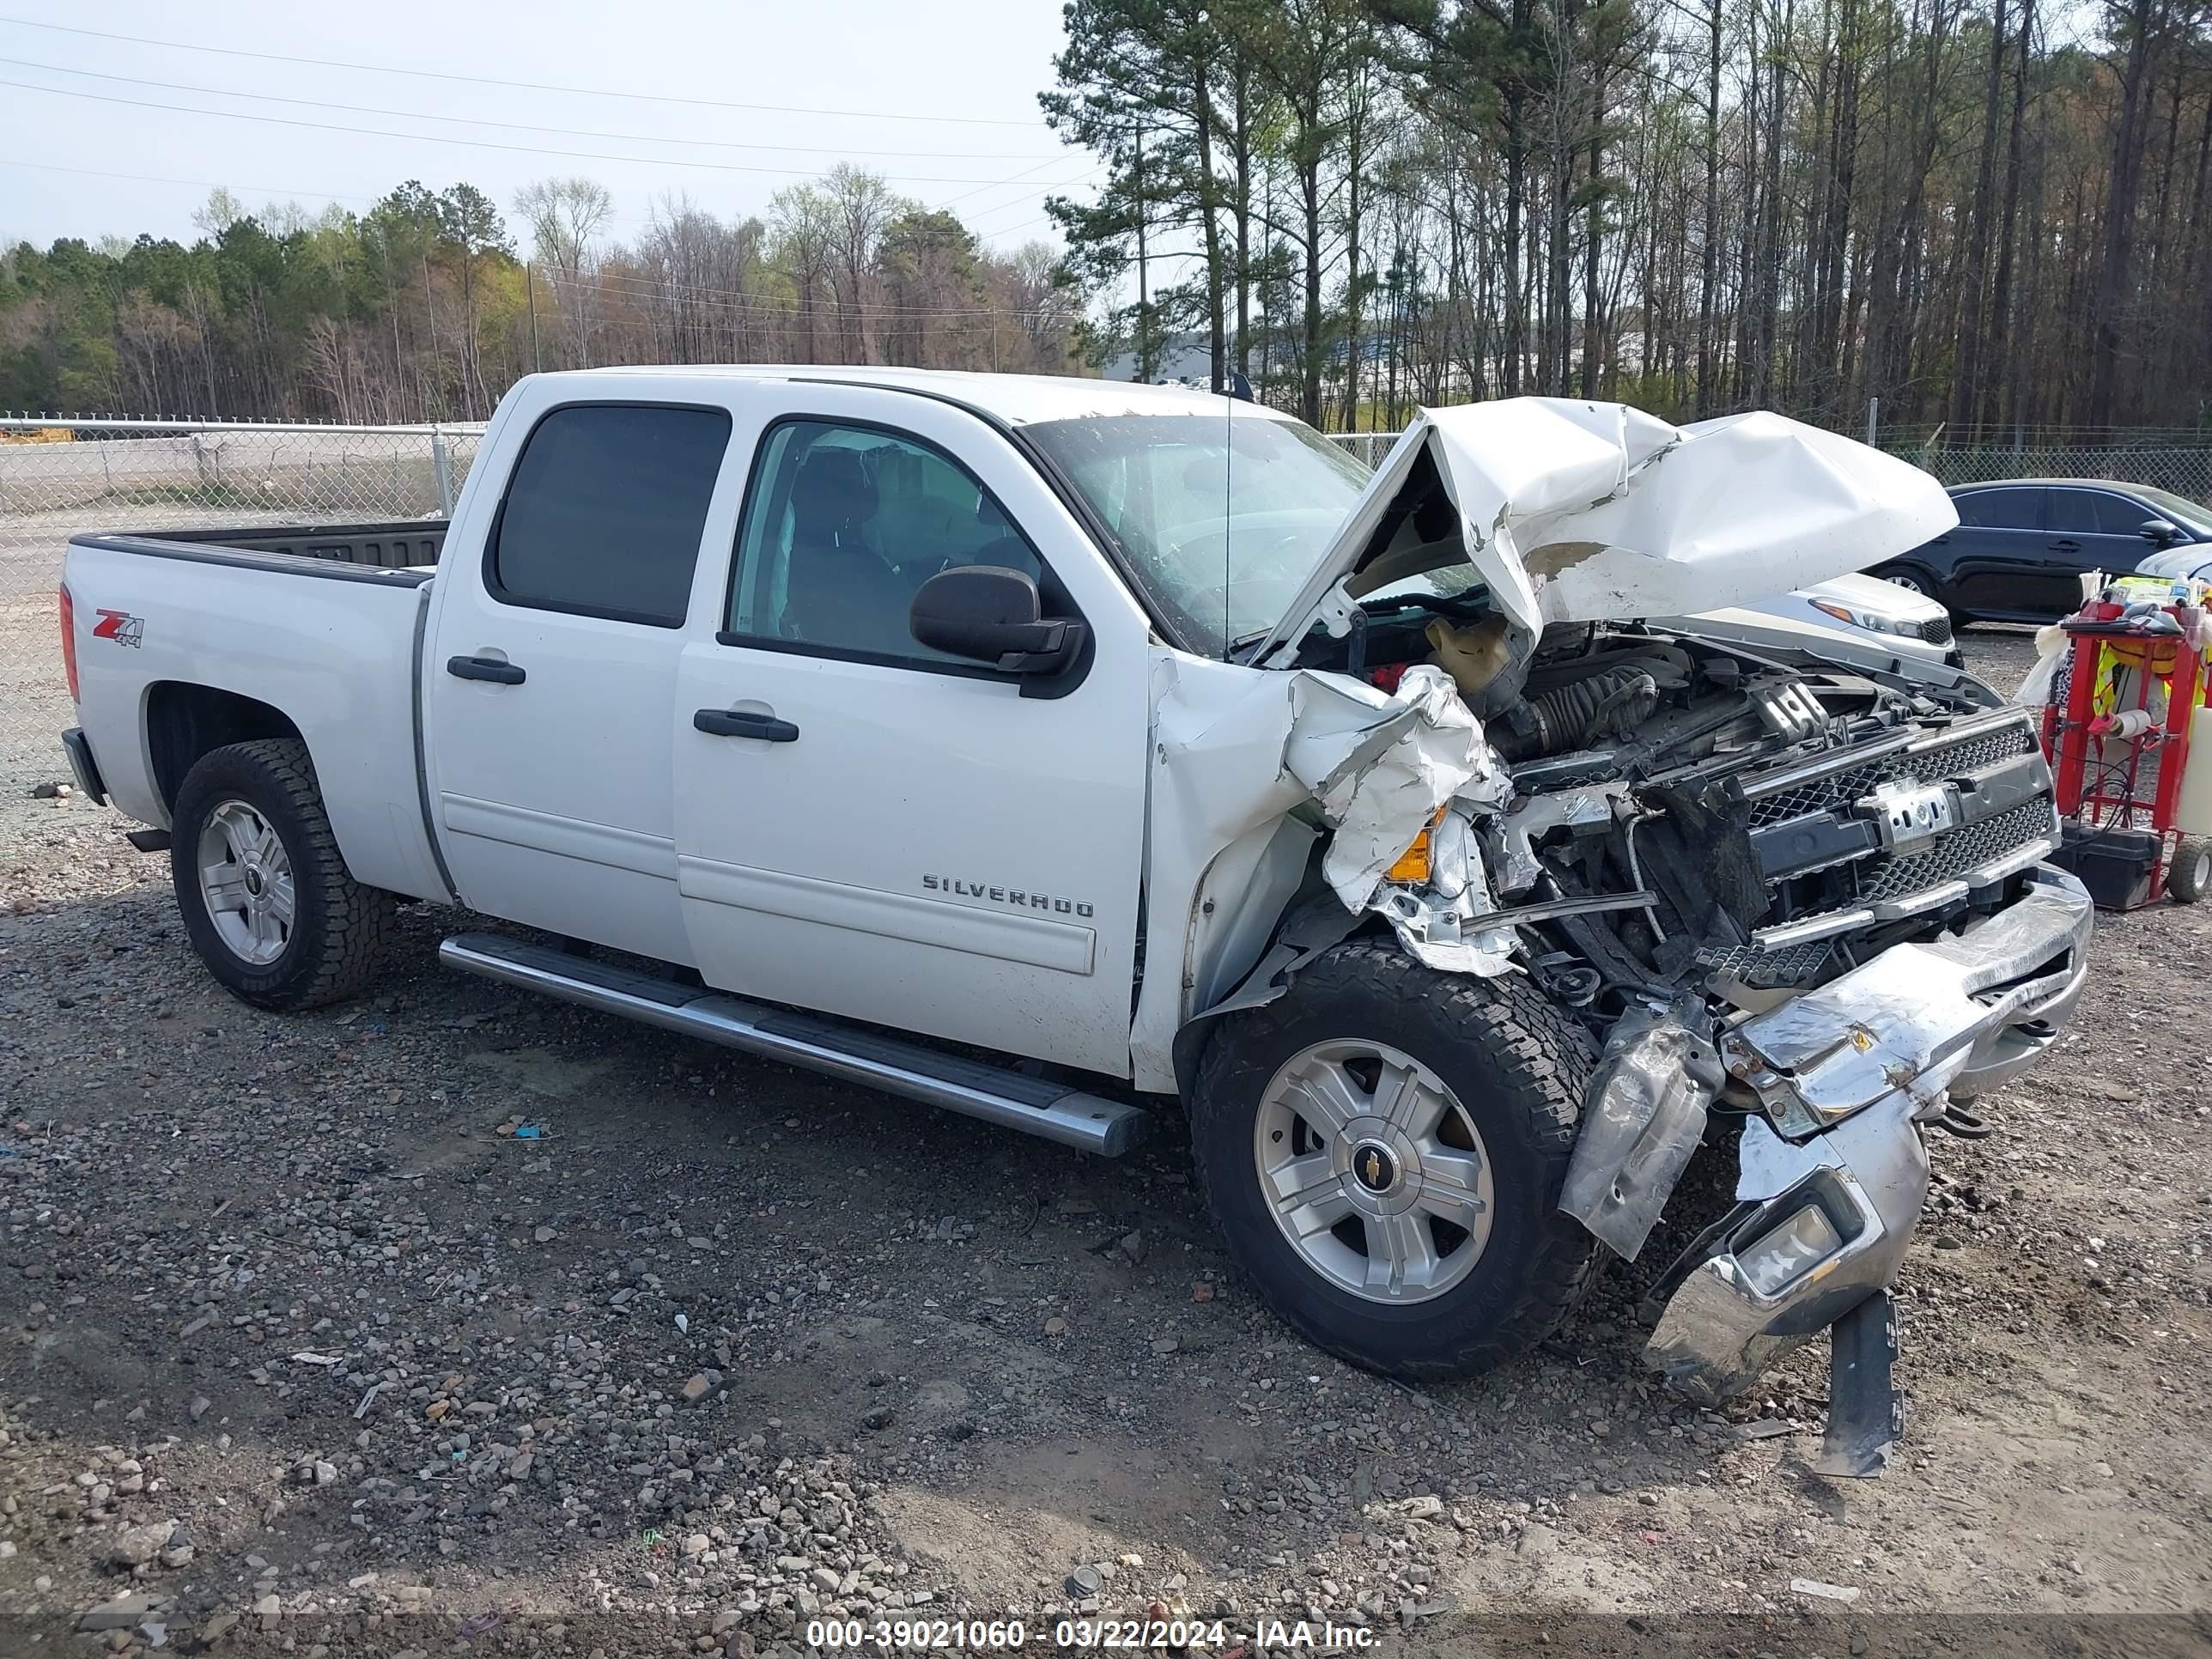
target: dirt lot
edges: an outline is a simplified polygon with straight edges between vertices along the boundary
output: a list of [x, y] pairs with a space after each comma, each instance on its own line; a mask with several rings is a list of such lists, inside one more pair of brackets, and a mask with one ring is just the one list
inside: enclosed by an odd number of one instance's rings
[[[1976, 1146], [1936, 1136], [1937, 1208], [1915, 1243], [1901, 1293], [1910, 1437], [1882, 1480], [1833, 1484], [1808, 1469], [1822, 1419], [1826, 1352], [1797, 1357], [1760, 1395], [1707, 1414], [1665, 1396], [1638, 1363], [1635, 1297], [1682, 1237], [1662, 1236], [1538, 1355], [1476, 1382], [1417, 1393], [1344, 1368], [1288, 1338], [1230, 1270], [1173, 1144], [1111, 1164], [767, 1064], [441, 973], [432, 947], [450, 917], [412, 912], [400, 965], [372, 998], [300, 1018], [258, 1014], [214, 991], [182, 942], [162, 859], [135, 854], [101, 809], [29, 799], [11, 782], [0, 833], [0, 1652], [218, 1644], [221, 1651], [649, 1653], [804, 1648], [809, 1616], [1022, 1618], [1036, 1649], [1076, 1603], [1127, 1614], [1161, 1601], [1240, 1634], [1310, 1616], [1419, 1647], [1581, 1652], [1676, 1639], [1685, 1651], [2203, 1651], [2212, 1599], [2212, 1117], [2196, 993], [2212, 978], [2212, 913], [2166, 908], [2111, 922], [2076, 1028], [2055, 1060], [1993, 1103], [2000, 1133]], [[1969, 655], [2006, 685], [2027, 664], [2023, 635], [1970, 635]]]

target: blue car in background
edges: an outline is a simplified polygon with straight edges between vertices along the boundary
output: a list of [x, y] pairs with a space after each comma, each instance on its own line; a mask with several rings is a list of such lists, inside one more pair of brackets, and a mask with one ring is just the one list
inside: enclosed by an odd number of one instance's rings
[[1938, 601], [1960, 622], [2045, 623], [2072, 613], [2080, 605], [2080, 578], [2086, 572], [2176, 574], [2194, 574], [2212, 566], [2212, 508], [2165, 490], [2131, 483], [2069, 478], [2027, 478], [1953, 487], [1949, 492], [1961, 518], [1959, 527], [1869, 573]]

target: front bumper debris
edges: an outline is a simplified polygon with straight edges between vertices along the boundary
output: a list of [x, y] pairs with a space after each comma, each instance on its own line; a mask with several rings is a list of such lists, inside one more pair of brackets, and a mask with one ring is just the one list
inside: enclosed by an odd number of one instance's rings
[[[1664, 1302], [1644, 1357], [1680, 1391], [1709, 1405], [1743, 1390], [1780, 1356], [1814, 1337], [1893, 1285], [1925, 1200], [1929, 1170], [1919, 1125], [1947, 1112], [1950, 1093], [1987, 1093], [2032, 1063], [2055, 1039], [2083, 987], [2093, 913], [2087, 890], [2070, 876], [2046, 867], [2033, 872], [2027, 894], [2007, 908], [1934, 942], [1899, 945], [1827, 985], [1738, 1024], [1720, 1043], [1726, 1069], [1756, 1092], [1768, 1115], [1748, 1119], [1740, 1141], [1736, 1206], [1695, 1243], [1654, 1293]], [[1888, 1386], [1871, 1330], [1836, 1352], [1853, 1370], [1851, 1448], [1830, 1451], [1837, 1464], [1879, 1465], [1868, 1422], [1887, 1415], [1867, 1403], [1869, 1390]]]
[[1753, 1088], [1776, 1127], [1790, 1137], [1816, 1133], [1897, 1091], [1927, 1106], [1949, 1093], [1966, 1099], [1996, 1090], [2035, 1060], [2070, 1012], [2086, 978], [2094, 911], [2087, 890], [2070, 874], [2039, 866], [2019, 901], [1960, 931], [1929, 942], [1900, 945], [1820, 988], [1746, 1021], [1723, 1037], [1722, 1054], [1729, 1072]]
[[1764, 1121], [1753, 1118], [1743, 1131], [1736, 1207], [1698, 1243], [1705, 1254], [1681, 1274], [1659, 1318], [1644, 1356], [1680, 1392], [1711, 1405], [1746, 1389], [1781, 1356], [1814, 1337], [1894, 1279], [1925, 1200], [1929, 1170], [1911, 1098], [1900, 1091], [1824, 1134], [1795, 1144], [1781, 1139]]
[[1725, 1081], [1717, 1056], [1699, 1030], [1711, 1024], [1696, 997], [1688, 995], [1670, 1008], [1633, 1007], [1615, 1024], [1585, 1097], [1583, 1124], [1558, 1206], [1626, 1261], [1635, 1260], [1706, 1128], [1710, 1104]]

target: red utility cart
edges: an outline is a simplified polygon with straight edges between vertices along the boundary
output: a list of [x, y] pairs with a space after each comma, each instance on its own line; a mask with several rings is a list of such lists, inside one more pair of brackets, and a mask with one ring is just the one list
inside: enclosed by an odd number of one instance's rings
[[2168, 896], [2191, 903], [2212, 890], [2212, 839], [2188, 832], [2179, 815], [2194, 726], [2204, 689], [2204, 657], [2197, 641], [2203, 612], [2189, 604], [2118, 603], [2100, 596], [2060, 624], [2069, 637], [2069, 656], [2043, 715], [2042, 744], [2054, 769], [2057, 808], [2066, 824], [2062, 860], [2088, 884], [2101, 908], [2130, 909]]

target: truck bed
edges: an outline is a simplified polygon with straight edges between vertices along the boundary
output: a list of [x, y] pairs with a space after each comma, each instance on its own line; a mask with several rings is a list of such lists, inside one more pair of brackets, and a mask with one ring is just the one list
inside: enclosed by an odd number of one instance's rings
[[411, 572], [417, 580], [437, 563], [447, 527], [447, 520], [417, 520], [356, 525], [185, 528], [135, 534], [88, 534], [73, 538], [75, 544], [120, 552], [216, 563], [251, 565], [300, 574], [378, 580], [385, 573]]
[[416, 719], [425, 605], [446, 524], [421, 520], [392, 524], [185, 529], [150, 534], [84, 534], [72, 538], [63, 577], [71, 599], [79, 675], [78, 717], [108, 793], [125, 815], [164, 829], [184, 767], [173, 756], [196, 753], [210, 731], [230, 740], [296, 732], [319, 760], [320, 787], [337, 842], [356, 878], [404, 895], [443, 897], [447, 891], [423, 813]]

